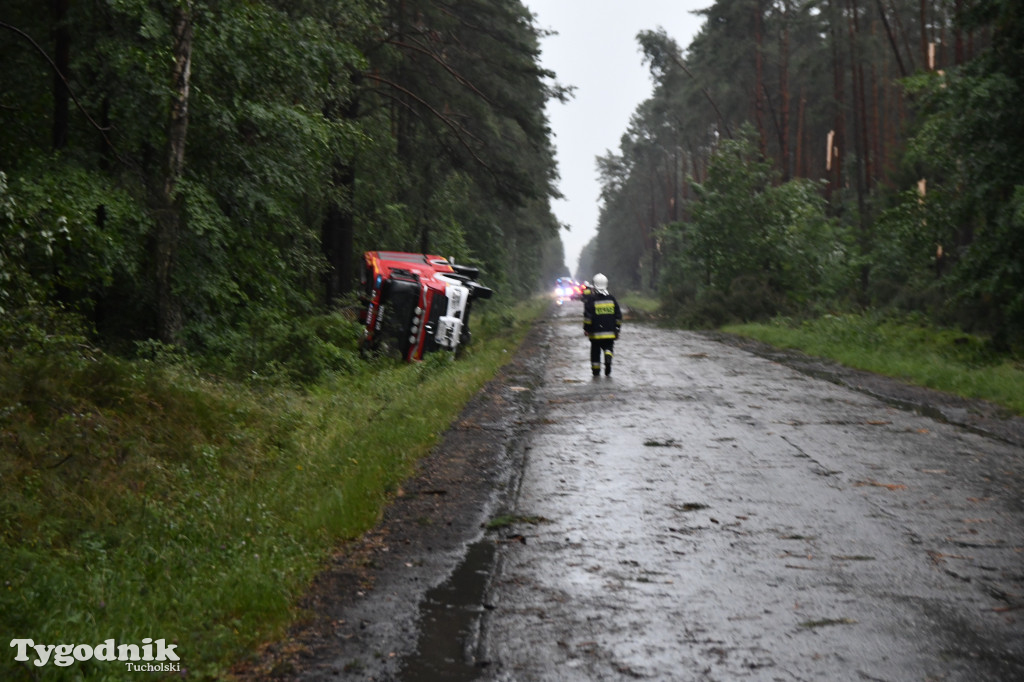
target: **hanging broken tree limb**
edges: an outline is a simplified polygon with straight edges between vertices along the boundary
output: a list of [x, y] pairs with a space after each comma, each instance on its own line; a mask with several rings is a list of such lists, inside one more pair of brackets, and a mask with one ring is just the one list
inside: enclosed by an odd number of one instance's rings
[[894, 35], [885, 10], [882, 0], [877, 0], [877, 5], [882, 22], [884, 27], [902, 78], [907, 76], [907, 71], [904, 64]]
[[[706, 87], [699, 85], [700, 89], [716, 113], [720, 124], [729, 138], [733, 137], [730, 129], [721, 111], [711, 96]], [[672, 60], [678, 66], [695, 82], [700, 83], [678, 55], [672, 53]]]
[[365, 73], [364, 77], [392, 88], [411, 98], [426, 109], [452, 131], [465, 150], [484, 168], [489, 168], [488, 164], [476, 153], [464, 138], [464, 136], [482, 144], [482, 140], [461, 125], [457, 125], [452, 119], [436, 109], [423, 99], [408, 89], [392, 81], [372, 73]]
[[386, 42], [399, 48], [413, 51], [424, 55], [437, 64], [454, 78], [454, 80], [465, 87], [471, 92], [489, 104], [493, 103], [489, 97], [479, 90], [476, 86], [463, 76], [446, 61], [440, 56], [433, 51], [410, 39], [405, 41], [401, 41], [394, 39], [389, 39]]
[[66, 76], [61, 71], [51, 56], [29, 35], [13, 25], [0, 21], [0, 28], [8, 30], [16, 34], [30, 43], [33, 47], [47, 62], [58, 78], [62, 80], [72, 101], [88, 122], [101, 136], [104, 142], [111, 150], [116, 158], [128, 167], [132, 165], [124, 158], [120, 154], [106, 133], [111, 128], [102, 126], [93, 119], [77, 96], [74, 90], [67, 81]]

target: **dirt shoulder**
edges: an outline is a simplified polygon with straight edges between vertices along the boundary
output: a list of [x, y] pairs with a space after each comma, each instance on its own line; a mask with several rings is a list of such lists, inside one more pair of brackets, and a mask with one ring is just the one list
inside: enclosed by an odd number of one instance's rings
[[396, 678], [402, 657], [412, 654], [417, 644], [418, 606], [425, 592], [446, 578], [462, 558], [468, 545], [482, 536], [486, 523], [500, 512], [519, 482], [524, 444], [535, 408], [533, 394], [542, 381], [549, 348], [547, 317], [538, 320], [511, 361], [473, 398], [433, 452], [421, 462], [417, 473], [402, 487], [376, 527], [360, 539], [341, 546], [312, 585], [299, 607], [306, 616], [281, 642], [274, 642], [232, 670], [238, 680], [315, 679], [387, 680]]

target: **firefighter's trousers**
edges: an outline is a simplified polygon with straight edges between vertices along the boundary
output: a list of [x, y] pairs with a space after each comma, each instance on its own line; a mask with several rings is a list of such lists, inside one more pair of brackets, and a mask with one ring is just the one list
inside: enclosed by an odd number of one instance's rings
[[611, 368], [615, 338], [597, 339], [591, 338], [591, 365], [592, 371], [595, 376], [599, 375], [601, 368], [601, 359], [603, 353], [605, 373], [608, 376], [611, 372]]

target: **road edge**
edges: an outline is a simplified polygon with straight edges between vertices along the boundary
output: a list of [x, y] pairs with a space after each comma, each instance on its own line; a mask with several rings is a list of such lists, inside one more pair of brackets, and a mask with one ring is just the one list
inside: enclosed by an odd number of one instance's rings
[[537, 409], [537, 390], [543, 384], [550, 348], [550, 309], [534, 320], [525, 338], [499, 372], [469, 401], [435, 447], [418, 465], [417, 473], [405, 482], [375, 527], [360, 538], [340, 546], [297, 606], [303, 616], [281, 641], [270, 642], [231, 670], [232, 679], [249, 682], [285, 679], [332, 679], [390, 680], [398, 677], [403, 659], [414, 653], [418, 639], [419, 605], [427, 591], [446, 580], [462, 560], [469, 546], [485, 535], [487, 522], [513, 502], [521, 476], [527, 440]]
[[809, 355], [797, 350], [780, 348], [760, 341], [720, 331], [698, 331], [705, 338], [741, 349], [813, 377], [819, 378], [871, 396], [898, 408], [915, 412], [1012, 445], [1024, 446], [1024, 418], [1011, 414], [1007, 409], [990, 402], [978, 399], [968, 399], [933, 389], [910, 384], [904, 381], [863, 370], [853, 369], [834, 361]]

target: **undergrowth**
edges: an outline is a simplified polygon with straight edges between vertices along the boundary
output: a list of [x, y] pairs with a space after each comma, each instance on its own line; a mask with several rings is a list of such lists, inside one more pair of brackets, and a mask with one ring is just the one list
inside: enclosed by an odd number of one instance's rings
[[[314, 385], [230, 380], [207, 375], [173, 354], [155, 353], [150, 360], [127, 360], [100, 353], [76, 334], [39, 334], [10, 343], [0, 357], [0, 626], [8, 639], [31, 638], [37, 643], [140, 643], [146, 636], [176, 644], [182, 671], [195, 680], [222, 678], [233, 660], [280, 635], [297, 614], [295, 603], [335, 547], [373, 526], [390, 497], [468, 401], [511, 356], [542, 304], [513, 311], [494, 301], [475, 322], [474, 342], [457, 362], [440, 353], [412, 366], [382, 359], [367, 361], [345, 373], [328, 373]], [[13, 653], [0, 658], [0, 679], [122, 679], [130, 676], [123, 664], [90, 660], [63, 667], [15, 662]]]

